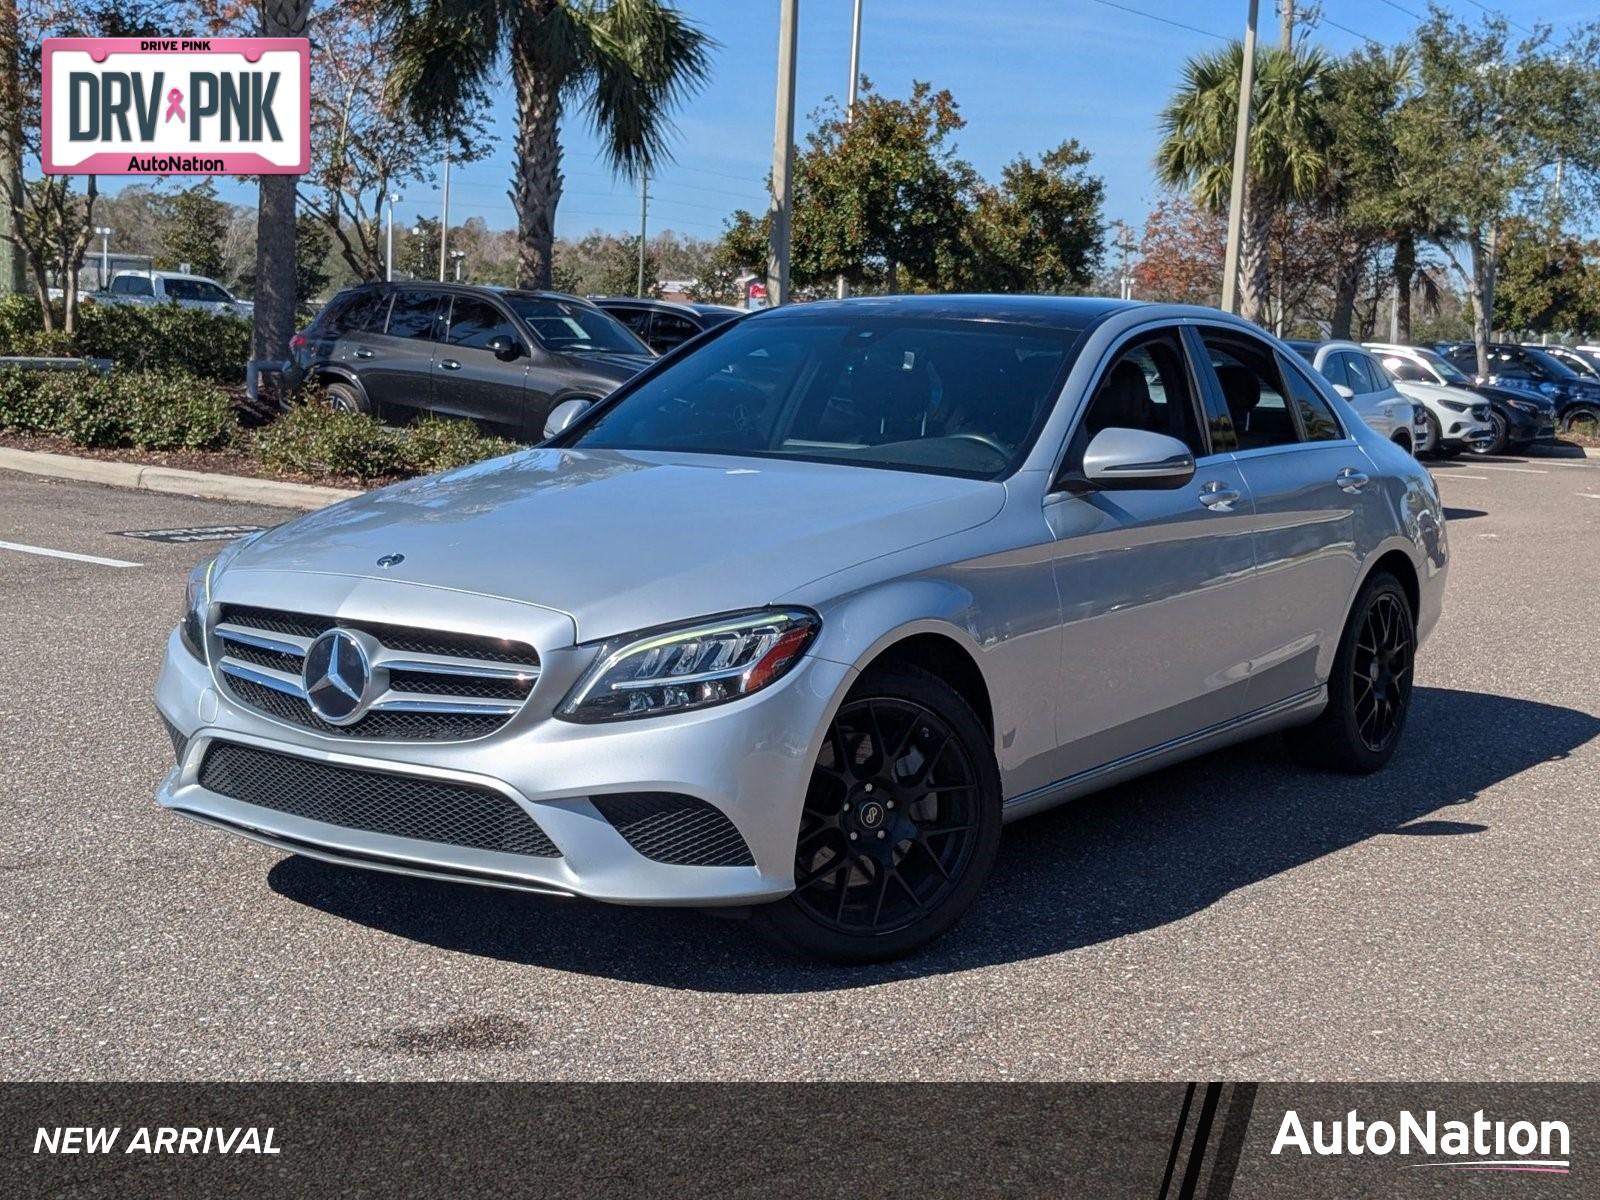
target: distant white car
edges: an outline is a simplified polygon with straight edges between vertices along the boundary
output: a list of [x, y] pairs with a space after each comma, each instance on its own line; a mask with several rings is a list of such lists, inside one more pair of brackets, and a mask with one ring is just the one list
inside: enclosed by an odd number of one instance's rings
[[1291, 341], [1287, 343], [1332, 384], [1336, 392], [1348, 402], [1371, 428], [1413, 454], [1421, 452], [1427, 435], [1424, 412], [1409, 397], [1402, 395], [1378, 360], [1358, 343], [1334, 340], [1325, 342]]
[[93, 294], [97, 301], [123, 304], [146, 305], [171, 302], [187, 307], [250, 319], [253, 315], [253, 303], [238, 299], [214, 280], [201, 276], [169, 271], [122, 271], [113, 275], [107, 292]]
[[1394, 380], [1398, 389], [1421, 405], [1427, 420], [1428, 432], [1417, 452], [1452, 457], [1464, 450], [1495, 440], [1496, 434], [1491, 418], [1491, 404], [1481, 396], [1466, 389], [1437, 382], [1435, 371], [1416, 348], [1386, 343], [1365, 343], [1366, 348], [1371, 351]]

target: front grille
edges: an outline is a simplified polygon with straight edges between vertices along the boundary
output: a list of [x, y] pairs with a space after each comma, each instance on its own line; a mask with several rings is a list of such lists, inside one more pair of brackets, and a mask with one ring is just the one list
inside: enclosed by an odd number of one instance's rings
[[[466, 740], [486, 736], [503, 726], [527, 699], [539, 674], [539, 656], [531, 646], [506, 639], [238, 605], [225, 605], [212, 631], [220, 649], [217, 665], [229, 692], [241, 703], [267, 715], [328, 736], [411, 741]], [[365, 697], [366, 710], [356, 722], [340, 725], [326, 721], [309, 706], [302, 680], [304, 658], [314, 638], [335, 627], [362, 634], [371, 653], [372, 695]]]
[[324, 763], [219, 740], [208, 748], [198, 776], [201, 786], [221, 795], [275, 811], [346, 828], [455, 846], [540, 857], [560, 857], [560, 852], [536, 822], [508, 796], [486, 788]]
[[665, 864], [703, 866], [746, 866], [755, 864], [747, 844], [731, 821], [715, 807], [697, 798], [674, 793], [629, 793], [592, 797], [593, 804], [631, 846], [643, 856]]

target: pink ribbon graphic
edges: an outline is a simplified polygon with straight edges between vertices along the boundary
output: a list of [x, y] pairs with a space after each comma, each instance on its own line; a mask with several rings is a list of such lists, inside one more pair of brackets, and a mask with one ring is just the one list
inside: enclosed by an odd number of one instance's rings
[[168, 95], [169, 105], [163, 121], [168, 122], [175, 117], [181, 121], [187, 119], [182, 106], [183, 94], [179, 88], [173, 88]]

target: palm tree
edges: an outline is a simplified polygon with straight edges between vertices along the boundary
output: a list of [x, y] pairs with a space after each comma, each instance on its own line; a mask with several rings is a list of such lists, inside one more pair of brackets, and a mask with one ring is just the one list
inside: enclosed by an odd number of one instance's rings
[[669, 4], [658, 0], [384, 0], [394, 24], [394, 66], [390, 81], [425, 128], [448, 130], [484, 97], [503, 55], [509, 61], [518, 112], [512, 197], [519, 223], [519, 283], [544, 289], [551, 286], [554, 218], [562, 188], [559, 128], [565, 105], [578, 101], [601, 139], [608, 164], [626, 179], [636, 179], [666, 156], [671, 109], [707, 79], [712, 41]]
[[[1323, 187], [1328, 167], [1329, 132], [1320, 105], [1330, 62], [1316, 48], [1259, 48], [1253, 89], [1245, 212], [1240, 247], [1240, 310], [1247, 319], [1266, 322], [1270, 283], [1268, 249], [1273, 216], [1282, 204], [1314, 198]], [[1243, 47], [1236, 41], [1224, 49], [1194, 57], [1185, 65], [1181, 85], [1161, 115], [1163, 139], [1155, 159], [1158, 176], [1166, 187], [1189, 190], [1196, 203], [1217, 213], [1226, 209], [1230, 192], [1238, 96], [1243, 63]]]

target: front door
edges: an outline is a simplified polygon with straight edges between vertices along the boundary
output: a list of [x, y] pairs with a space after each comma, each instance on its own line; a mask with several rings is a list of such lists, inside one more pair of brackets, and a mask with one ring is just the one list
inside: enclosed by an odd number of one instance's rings
[[[1135, 335], [1112, 355], [1068, 444], [1060, 488], [1047, 499], [1045, 516], [1056, 541], [1054, 567], [1062, 608], [1063, 685], [1059, 705], [1062, 778], [1104, 766], [1221, 724], [1244, 711], [1255, 564], [1249, 489], [1230, 454], [1213, 449], [1202, 416], [1195, 371], [1177, 327]], [[1110, 427], [1145, 429], [1174, 436], [1191, 447], [1198, 468], [1192, 480], [1178, 489], [1085, 490], [1071, 486], [1074, 473], [1092, 436]]]
[[[508, 313], [488, 299], [455, 293], [449, 300], [450, 308], [444, 339], [433, 364], [433, 406], [437, 412], [471, 419], [503, 435], [519, 439], [527, 436], [526, 389], [529, 361], [525, 340]], [[497, 339], [507, 339], [517, 348], [515, 357], [503, 360], [489, 345]]]

